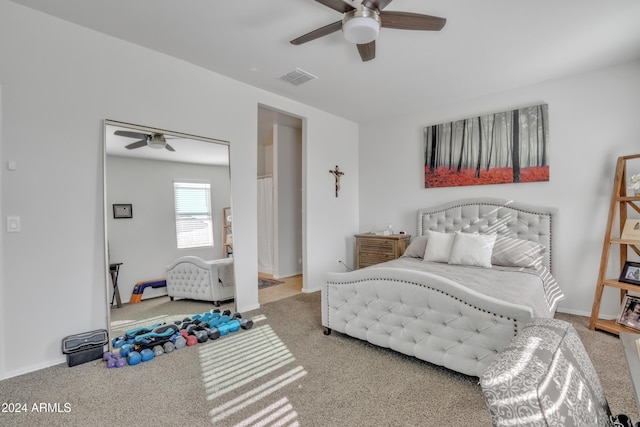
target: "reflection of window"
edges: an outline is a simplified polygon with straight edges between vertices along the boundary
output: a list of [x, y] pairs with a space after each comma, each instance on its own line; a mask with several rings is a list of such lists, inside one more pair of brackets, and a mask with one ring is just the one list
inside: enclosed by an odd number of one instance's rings
[[181, 183], [175, 182], [174, 187], [175, 203], [177, 248], [180, 249], [200, 247], [213, 247], [213, 234], [210, 193], [210, 184], [196, 183]]

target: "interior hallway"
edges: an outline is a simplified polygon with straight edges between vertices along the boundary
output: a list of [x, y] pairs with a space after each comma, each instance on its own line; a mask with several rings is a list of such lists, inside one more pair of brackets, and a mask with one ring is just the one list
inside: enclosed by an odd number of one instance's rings
[[[278, 280], [284, 282], [284, 283], [261, 289], [259, 289], [259, 303], [264, 304], [270, 302], [275, 301], [301, 293], [302, 285], [302, 275], [288, 277], [277, 279]], [[273, 276], [267, 274], [259, 273], [259, 277], [272, 279]]]

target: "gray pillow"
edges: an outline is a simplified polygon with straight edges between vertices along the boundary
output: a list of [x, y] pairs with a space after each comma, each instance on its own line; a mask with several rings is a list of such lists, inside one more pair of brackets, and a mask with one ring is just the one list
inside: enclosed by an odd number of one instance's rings
[[419, 236], [414, 239], [406, 249], [402, 257], [420, 258], [421, 260], [424, 256], [428, 238], [427, 234], [422, 236]]
[[491, 265], [496, 265], [514, 267], [537, 268], [541, 266], [545, 248], [543, 245], [527, 240], [498, 236], [493, 249], [491, 261]]

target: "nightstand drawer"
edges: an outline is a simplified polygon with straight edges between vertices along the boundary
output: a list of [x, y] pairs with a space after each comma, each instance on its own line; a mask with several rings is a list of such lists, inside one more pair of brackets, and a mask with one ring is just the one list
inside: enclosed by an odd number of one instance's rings
[[395, 249], [395, 242], [387, 239], [380, 239], [360, 238], [359, 241], [359, 249], [361, 253], [384, 253], [393, 254]]
[[410, 239], [410, 235], [393, 235], [381, 236], [373, 234], [360, 234], [356, 236], [356, 267], [357, 269], [366, 267], [395, 259], [401, 256], [404, 252], [409, 243]]

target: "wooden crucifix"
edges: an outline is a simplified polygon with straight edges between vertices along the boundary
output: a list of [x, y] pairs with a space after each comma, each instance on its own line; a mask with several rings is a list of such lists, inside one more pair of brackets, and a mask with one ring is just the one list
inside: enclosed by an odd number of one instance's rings
[[329, 170], [329, 172], [333, 174], [335, 178], [335, 197], [338, 197], [338, 195], [340, 188], [340, 177], [345, 174], [339, 170], [339, 166], [337, 165], [336, 165], [334, 170]]

